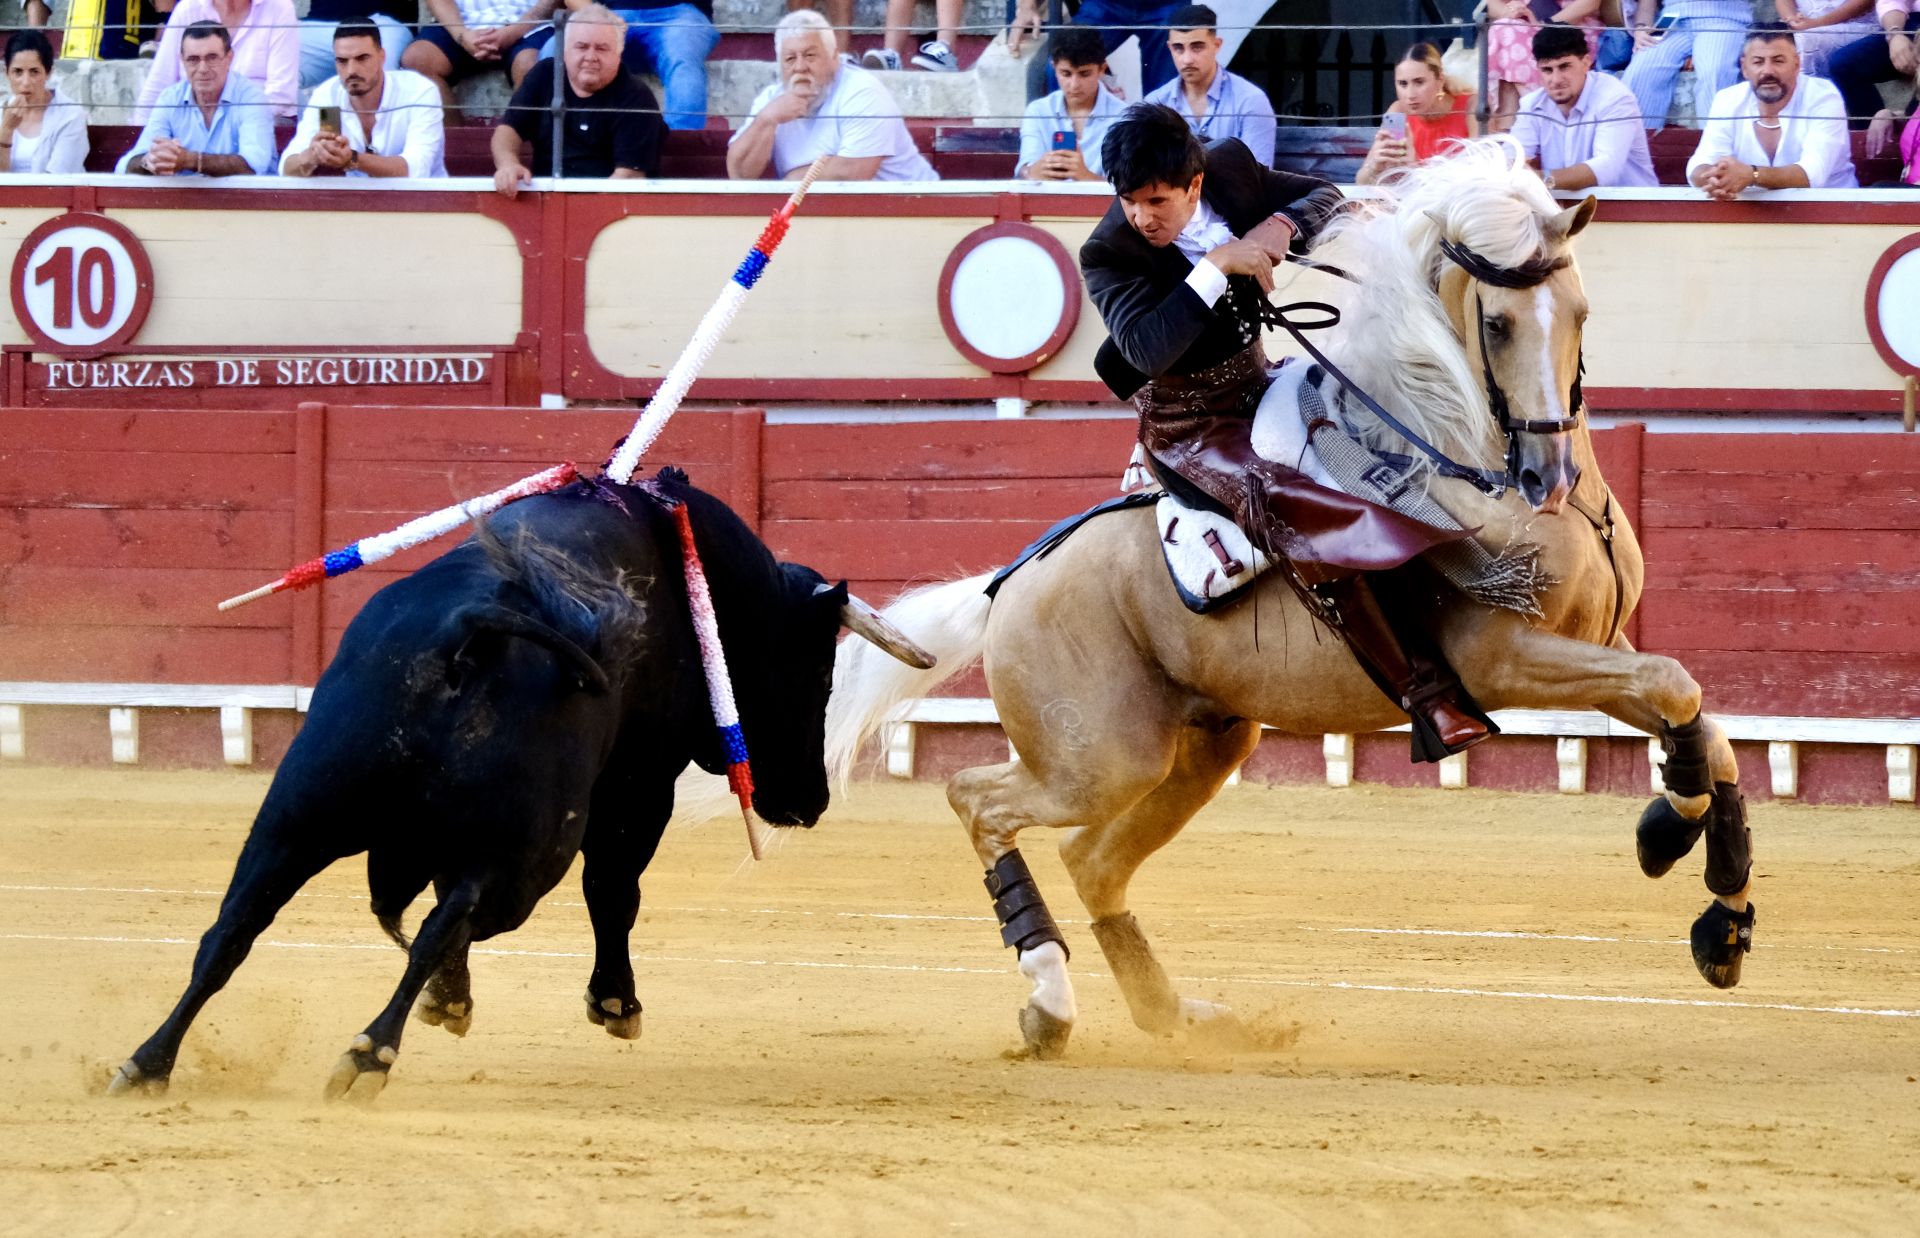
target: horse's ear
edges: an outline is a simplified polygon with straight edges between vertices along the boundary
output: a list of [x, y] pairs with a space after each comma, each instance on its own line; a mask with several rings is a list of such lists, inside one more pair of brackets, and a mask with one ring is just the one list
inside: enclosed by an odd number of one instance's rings
[[1552, 222], [1550, 229], [1553, 233], [1568, 239], [1579, 234], [1592, 220], [1597, 210], [1598, 201], [1594, 196], [1590, 195], [1579, 203], [1559, 213]]

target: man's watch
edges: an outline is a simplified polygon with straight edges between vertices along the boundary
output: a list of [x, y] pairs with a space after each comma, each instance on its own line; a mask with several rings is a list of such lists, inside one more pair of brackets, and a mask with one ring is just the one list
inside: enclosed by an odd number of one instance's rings
[[1547, 172], [1542, 179], [1545, 188], [1550, 192], [1556, 190], [1556, 182], [1553, 172]]
[[345, 169], [349, 171], [357, 170], [361, 153], [356, 149], [352, 149]]

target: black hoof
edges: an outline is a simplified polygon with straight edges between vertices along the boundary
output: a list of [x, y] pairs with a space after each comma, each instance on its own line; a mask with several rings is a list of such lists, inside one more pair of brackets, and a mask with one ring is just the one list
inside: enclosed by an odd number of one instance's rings
[[1744, 956], [1752, 949], [1752, 934], [1755, 921], [1755, 908], [1750, 902], [1744, 912], [1734, 913], [1716, 899], [1691, 926], [1691, 947], [1694, 960], [1702, 976], [1715, 988], [1730, 989], [1739, 983]]
[[1064, 1055], [1072, 1027], [1072, 1023], [1060, 1019], [1029, 1003], [1019, 1013], [1019, 1023], [1028, 1053], [1038, 1060], [1056, 1060]]
[[1663, 876], [1696, 845], [1707, 824], [1707, 813], [1695, 821], [1690, 821], [1677, 812], [1664, 795], [1653, 799], [1642, 814], [1635, 833], [1639, 865], [1646, 876], [1656, 878]]
[[336, 1064], [325, 1086], [324, 1095], [329, 1100], [348, 1098], [358, 1101], [370, 1101], [377, 1097], [386, 1084], [391, 1066], [397, 1057], [397, 1050], [390, 1046], [383, 1046], [376, 1050], [369, 1035], [363, 1034], [356, 1037], [351, 1047]]
[[596, 1000], [590, 990], [585, 997], [588, 1019], [595, 1025], [603, 1027], [608, 1034], [617, 1038], [629, 1040], [638, 1039], [642, 1033], [642, 1005], [636, 1000], [612, 997]]

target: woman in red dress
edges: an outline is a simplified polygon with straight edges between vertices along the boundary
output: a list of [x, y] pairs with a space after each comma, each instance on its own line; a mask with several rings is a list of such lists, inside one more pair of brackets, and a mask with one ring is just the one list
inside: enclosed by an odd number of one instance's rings
[[1387, 117], [1400, 116], [1402, 121], [1385, 120], [1355, 179], [1359, 185], [1373, 184], [1395, 169], [1410, 167], [1444, 152], [1447, 142], [1475, 137], [1479, 129], [1471, 111], [1474, 100], [1474, 89], [1446, 76], [1438, 49], [1429, 43], [1415, 44], [1395, 67], [1396, 101], [1387, 109]]

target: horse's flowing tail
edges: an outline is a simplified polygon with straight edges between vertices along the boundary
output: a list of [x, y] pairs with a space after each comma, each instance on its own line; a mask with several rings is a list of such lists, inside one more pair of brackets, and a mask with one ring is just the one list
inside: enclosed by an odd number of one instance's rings
[[844, 791], [851, 779], [854, 765], [863, 744], [890, 721], [902, 705], [922, 698], [972, 665], [982, 655], [991, 601], [983, 591], [992, 574], [981, 575], [915, 589], [900, 596], [883, 610], [882, 615], [937, 658], [937, 666], [929, 671], [911, 668], [864, 640], [846, 638], [838, 647], [826, 721], [825, 754], [831, 784]]

